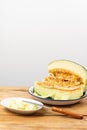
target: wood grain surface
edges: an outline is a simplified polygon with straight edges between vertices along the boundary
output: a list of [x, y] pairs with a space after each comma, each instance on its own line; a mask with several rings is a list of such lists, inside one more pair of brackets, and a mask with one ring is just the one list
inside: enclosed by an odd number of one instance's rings
[[[83, 119], [79, 120], [80, 119], [75, 119], [71, 117], [58, 113], [54, 112], [51, 111], [51, 106], [48, 107], [50, 108], [44, 108], [40, 111], [31, 115], [28, 115], [26, 116], [14, 113], [11, 112], [6, 109], [2, 106], [0, 104], [0, 130], [87, 130], [87, 97], [80, 102], [76, 104], [67, 106], [60, 107], [63, 108], [64, 109], [68, 109], [74, 111], [74, 112], [82, 114], [84, 117]], [[29, 96], [28, 89], [28, 87], [0, 87], [0, 102], [3, 99], [10, 97], [19, 97], [32, 98], [30, 94]], [[57, 106], [59, 107], [61, 106]]]

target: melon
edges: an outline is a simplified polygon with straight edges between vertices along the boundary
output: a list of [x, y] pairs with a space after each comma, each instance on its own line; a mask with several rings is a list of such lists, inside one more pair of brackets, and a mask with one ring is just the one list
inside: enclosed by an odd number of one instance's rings
[[55, 100], [68, 100], [80, 98], [83, 94], [84, 92], [87, 88], [87, 72], [86, 68], [79, 64], [72, 61], [66, 60], [55, 60], [51, 62], [48, 65], [48, 74], [44, 79], [43, 77], [42, 81], [35, 81], [34, 86], [34, 93], [37, 95], [44, 97], [49, 97]]

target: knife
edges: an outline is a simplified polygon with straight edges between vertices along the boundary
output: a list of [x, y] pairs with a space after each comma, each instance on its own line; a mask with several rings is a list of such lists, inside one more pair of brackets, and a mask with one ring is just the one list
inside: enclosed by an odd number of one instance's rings
[[23, 100], [23, 102], [30, 103], [36, 105], [38, 105], [40, 107], [44, 107], [49, 109], [50, 107], [51, 109], [52, 111], [64, 114], [65, 115], [78, 119], [83, 119], [83, 115], [77, 113], [73, 111], [68, 109], [64, 109], [59, 107], [54, 107], [56, 106], [49, 107], [44, 105], [42, 105], [38, 103], [35, 102], [35, 103], [31, 101], [27, 101]]

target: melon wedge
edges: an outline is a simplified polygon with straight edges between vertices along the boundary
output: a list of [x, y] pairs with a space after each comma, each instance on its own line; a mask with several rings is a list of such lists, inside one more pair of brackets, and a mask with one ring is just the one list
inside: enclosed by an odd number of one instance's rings
[[44, 85], [39, 83], [37, 80], [34, 85], [34, 92], [35, 94], [44, 98], [50, 97], [51, 99], [58, 100], [69, 100], [76, 99], [80, 98], [83, 94], [83, 89], [80, 87], [77, 88], [72, 90], [66, 90], [68, 91], [54, 88], [50, 88], [44, 87]]

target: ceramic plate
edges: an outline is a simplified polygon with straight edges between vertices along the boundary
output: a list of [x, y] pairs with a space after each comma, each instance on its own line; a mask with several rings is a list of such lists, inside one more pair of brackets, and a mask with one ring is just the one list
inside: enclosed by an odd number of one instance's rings
[[[21, 114], [31, 114], [40, 110], [41, 108], [42, 110], [43, 104], [38, 101], [30, 99], [17, 97], [10, 97], [12, 98], [7, 98], [2, 100], [1, 103], [1, 105], [5, 107], [7, 109], [13, 112]], [[38, 108], [35, 110], [23, 110], [22, 108], [22, 110], [9, 107], [9, 106], [10, 101], [14, 100], [18, 102], [19, 101], [23, 101], [28, 103], [35, 104], [35, 105], [38, 104]]]
[[79, 97], [81, 98], [70, 100], [54, 100], [50, 98], [44, 98], [40, 96], [35, 95], [33, 89], [33, 87], [30, 87], [28, 91], [30, 95], [31, 95], [37, 100], [43, 103], [53, 105], [71, 105], [76, 103], [80, 101], [87, 96], [87, 91], [84, 92], [83, 96]]

